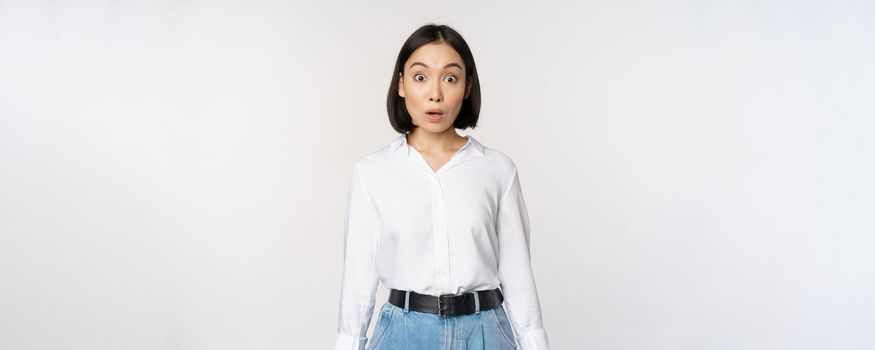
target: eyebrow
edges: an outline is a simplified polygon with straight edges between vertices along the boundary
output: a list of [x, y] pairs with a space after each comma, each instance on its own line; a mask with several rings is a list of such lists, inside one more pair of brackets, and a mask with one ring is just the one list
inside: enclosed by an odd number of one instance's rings
[[[445, 64], [444, 68], [455, 67], [462, 69], [462, 67], [457, 63], [450, 63], [446, 65]], [[429, 67], [425, 64], [421, 62], [414, 62], [408, 67], [410, 68], [414, 67], [412, 66], [420, 65], [427, 68]]]

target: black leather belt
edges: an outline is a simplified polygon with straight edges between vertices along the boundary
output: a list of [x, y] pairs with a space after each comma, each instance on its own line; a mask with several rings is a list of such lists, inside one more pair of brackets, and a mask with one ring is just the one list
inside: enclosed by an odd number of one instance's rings
[[[430, 313], [434, 313], [444, 317], [474, 314], [477, 310], [478, 306], [480, 311], [488, 310], [500, 306], [503, 301], [503, 296], [499, 289], [485, 291], [469, 292], [458, 295], [446, 294], [439, 297], [430, 295], [416, 293], [411, 291], [409, 294], [409, 310]], [[391, 289], [389, 295], [389, 302], [394, 305], [401, 308], [405, 308], [406, 291]]]

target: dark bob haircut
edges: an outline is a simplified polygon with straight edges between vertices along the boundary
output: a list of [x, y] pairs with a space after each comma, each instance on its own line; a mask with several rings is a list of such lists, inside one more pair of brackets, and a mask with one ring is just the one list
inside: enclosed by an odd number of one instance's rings
[[427, 24], [421, 27], [409, 36], [403, 45], [398, 55], [389, 89], [387, 100], [388, 117], [393, 128], [398, 132], [403, 134], [412, 131], [415, 127], [407, 110], [404, 98], [398, 95], [399, 72], [403, 75], [404, 64], [416, 49], [426, 44], [437, 42], [444, 42], [451, 46], [461, 57], [465, 66], [466, 84], [470, 81], [471, 85], [468, 97], [464, 99], [459, 113], [452, 126], [457, 129], [476, 128], [479, 117], [481, 98], [479, 80], [473, 56], [466, 42], [458, 32], [446, 25]]

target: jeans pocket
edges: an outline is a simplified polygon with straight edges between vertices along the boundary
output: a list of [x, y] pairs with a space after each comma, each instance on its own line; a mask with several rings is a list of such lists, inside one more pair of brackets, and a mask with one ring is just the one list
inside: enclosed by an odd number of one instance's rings
[[379, 317], [372, 335], [366, 346], [366, 350], [371, 350], [376, 348], [376, 347], [385, 336], [389, 329], [392, 319], [397, 308], [389, 302], [385, 302], [379, 313]]
[[518, 349], [516, 343], [514, 339], [514, 334], [508, 318], [504, 310], [503, 306], [499, 306], [490, 310], [488, 312], [492, 317], [499, 332], [506, 343], [514, 349]]

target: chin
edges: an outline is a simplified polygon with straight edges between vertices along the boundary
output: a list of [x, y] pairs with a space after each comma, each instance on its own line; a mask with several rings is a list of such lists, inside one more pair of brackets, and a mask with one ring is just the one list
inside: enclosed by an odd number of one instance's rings
[[438, 134], [446, 131], [447, 129], [452, 127], [452, 125], [437, 124], [431, 123], [426, 122], [426, 124], [421, 124], [417, 127], [419, 128], [426, 132]]

